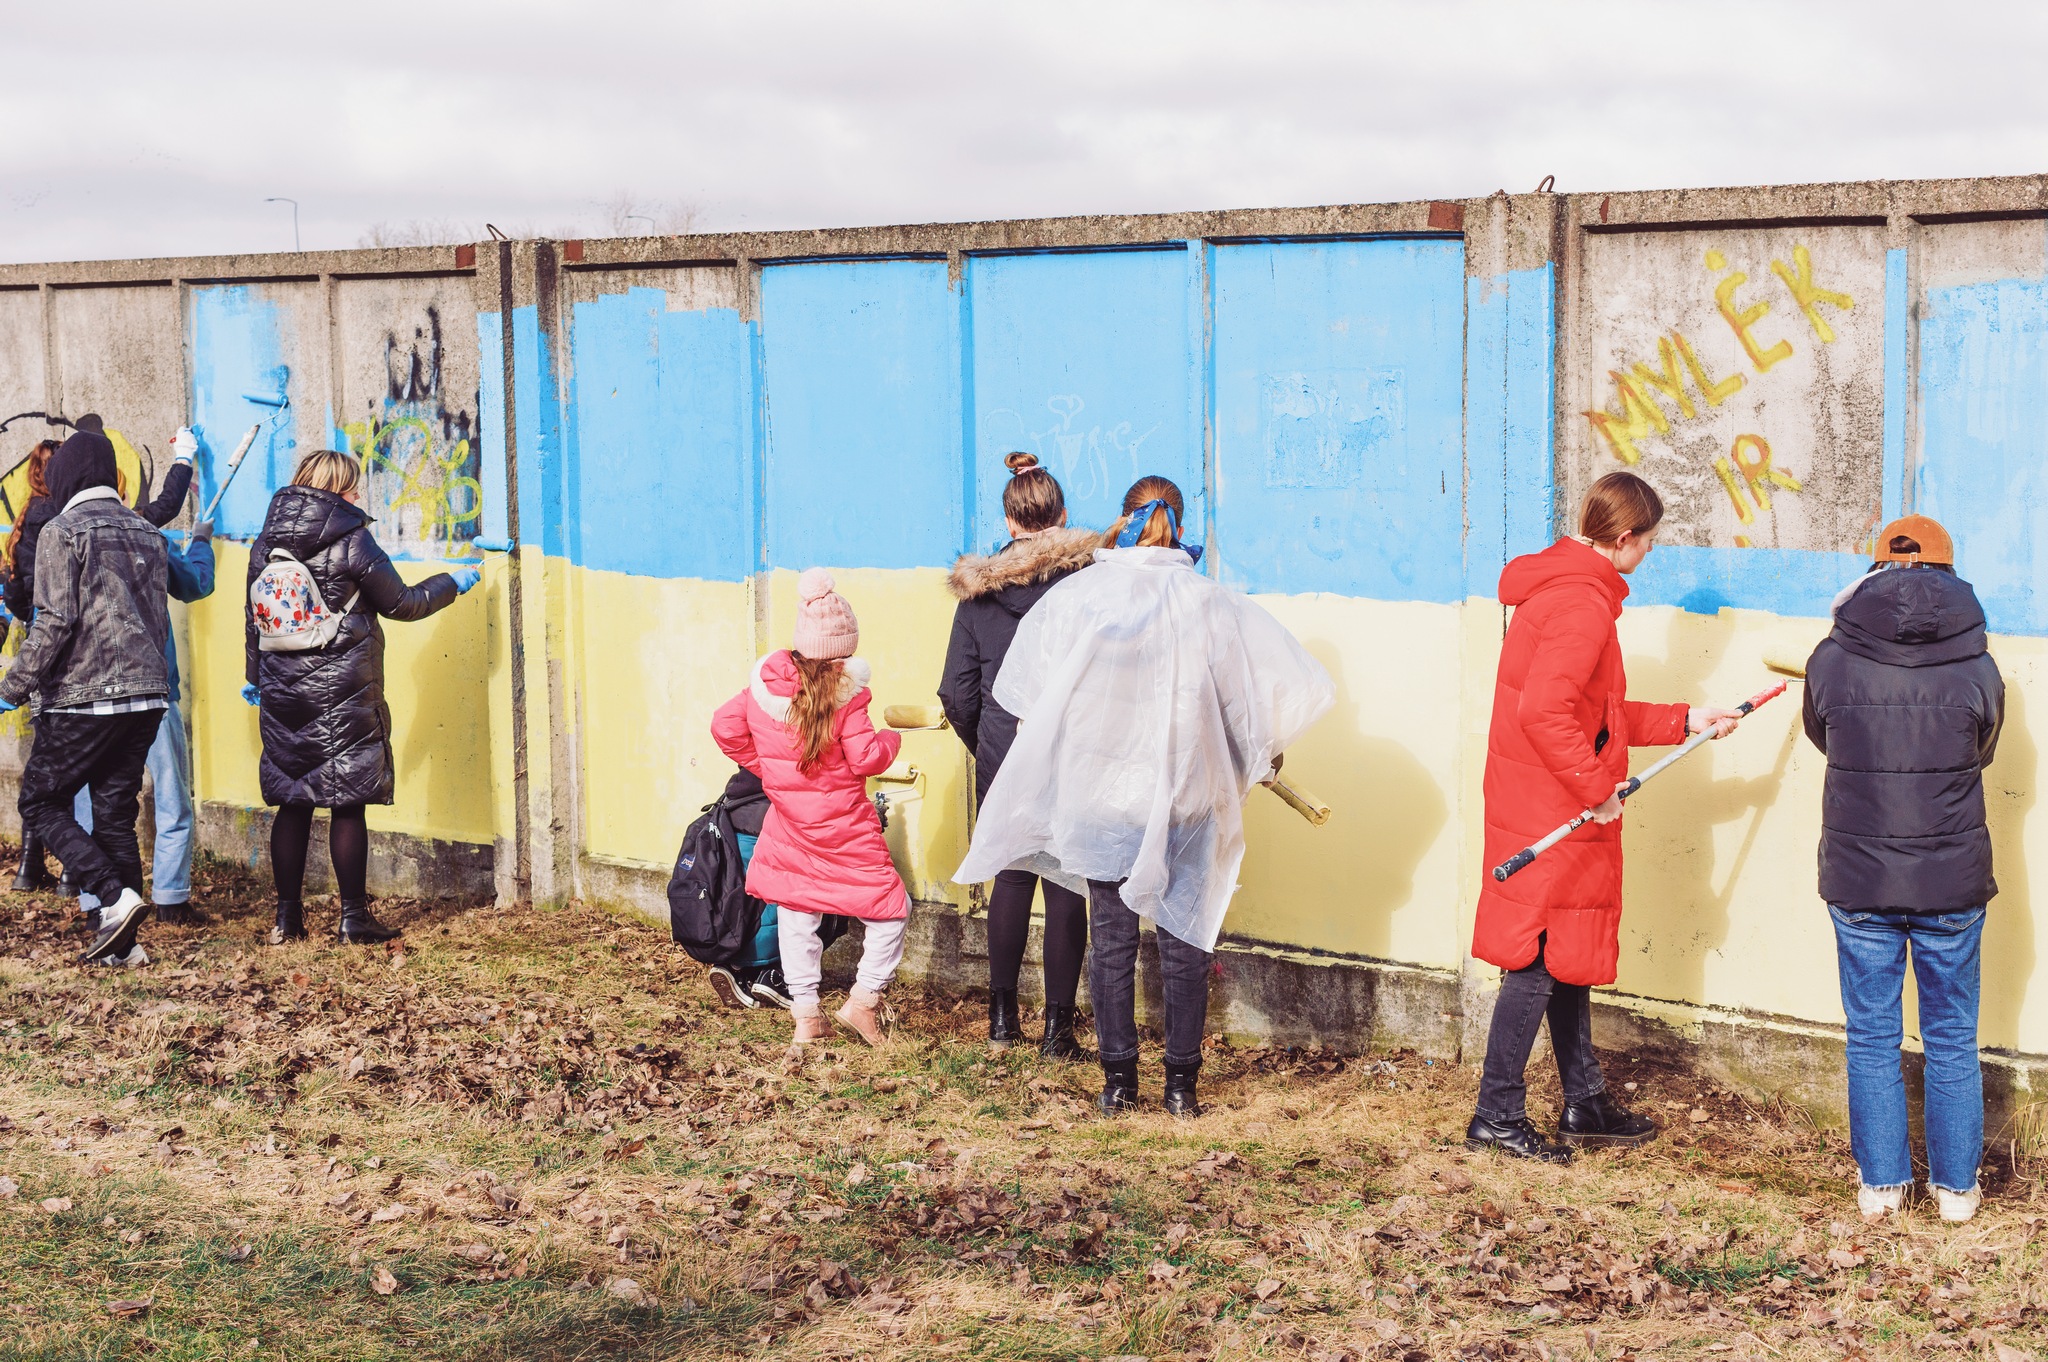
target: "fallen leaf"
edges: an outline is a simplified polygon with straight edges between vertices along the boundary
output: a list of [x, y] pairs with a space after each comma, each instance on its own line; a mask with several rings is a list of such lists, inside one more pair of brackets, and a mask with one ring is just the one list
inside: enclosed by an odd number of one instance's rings
[[1470, 1191], [1474, 1187], [1473, 1179], [1460, 1169], [1451, 1168], [1443, 1171], [1438, 1175], [1441, 1184], [1445, 1190], [1455, 1193]]
[[634, 1306], [647, 1306], [654, 1303], [653, 1299], [634, 1278], [614, 1277], [607, 1281], [605, 1289], [608, 1294]]
[[389, 1296], [400, 1290], [401, 1283], [385, 1266], [379, 1265], [372, 1271], [371, 1286], [375, 1293], [384, 1296]]
[[1689, 1114], [1689, 1121], [1694, 1124], [1701, 1124], [1709, 1122], [1712, 1118], [1709, 1112], [1701, 1108], [1693, 1108]]
[[10, 1177], [0, 1176], [0, 1200], [12, 1199], [20, 1192], [19, 1183]]
[[71, 1198], [65, 1197], [53, 1197], [40, 1202], [43, 1211], [54, 1214], [70, 1210], [74, 1204]]
[[606, 1161], [617, 1162], [625, 1160], [645, 1147], [648, 1142], [646, 1136], [621, 1143], [606, 1149], [603, 1156]]
[[1715, 1185], [1721, 1190], [1733, 1193], [1753, 1193], [1755, 1189], [1751, 1185], [1734, 1181], [1722, 1181]]
[[153, 1307], [153, 1296], [139, 1298], [110, 1301], [105, 1304], [106, 1310], [117, 1317], [126, 1318], [138, 1316], [147, 1312]]
[[1267, 1300], [1283, 1288], [1283, 1283], [1276, 1279], [1266, 1278], [1258, 1282], [1253, 1293], [1258, 1300], [1263, 1301]]
[[1993, 1345], [1996, 1362], [2035, 1362], [2035, 1354], [2009, 1345], [1994, 1338]]
[[1827, 1261], [1833, 1266], [1844, 1269], [1851, 1269], [1863, 1265], [1867, 1260], [1867, 1255], [1853, 1248], [1834, 1247], [1829, 1249], [1826, 1255]]
[[344, 1078], [354, 1079], [364, 1072], [366, 1065], [366, 1058], [359, 1054], [349, 1060], [345, 1068]]
[[457, 1247], [454, 1251], [457, 1255], [473, 1263], [489, 1263], [494, 1255], [494, 1251], [486, 1244], [479, 1242]]
[[849, 1167], [844, 1180], [846, 1185], [850, 1187], [858, 1187], [870, 1180], [870, 1171], [864, 1163], [856, 1162]]
[[415, 1213], [415, 1208], [403, 1203], [393, 1203], [380, 1208], [370, 1216], [372, 1223], [389, 1223], [397, 1221]]
[[253, 1246], [245, 1242], [234, 1244], [227, 1252], [226, 1256], [230, 1261], [239, 1262], [245, 1261], [253, 1255]]

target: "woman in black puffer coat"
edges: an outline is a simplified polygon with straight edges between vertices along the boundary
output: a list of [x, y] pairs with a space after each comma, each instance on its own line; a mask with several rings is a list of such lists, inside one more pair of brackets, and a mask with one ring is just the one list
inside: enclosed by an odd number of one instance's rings
[[443, 609], [480, 580], [474, 569], [436, 575], [407, 587], [370, 531], [372, 520], [360, 507], [361, 465], [352, 455], [322, 450], [303, 457], [290, 485], [276, 491], [249, 557], [250, 585], [281, 549], [306, 566], [328, 611], [347, 611], [338, 633], [324, 649], [294, 652], [262, 652], [253, 616], [245, 610], [246, 700], [261, 707], [260, 787], [265, 803], [278, 807], [270, 839], [278, 902], [272, 944], [306, 937], [301, 894], [314, 809], [330, 809], [330, 852], [341, 900], [339, 935], [343, 943], [368, 944], [398, 936], [370, 914], [366, 886], [368, 848], [365, 805], [392, 803], [394, 783], [390, 713], [383, 694], [384, 640], [378, 617], [414, 621]]
[[[1091, 563], [1102, 537], [1094, 531], [1067, 529], [1064, 496], [1059, 484], [1029, 453], [1013, 452], [1005, 460], [1012, 476], [1005, 488], [1004, 509], [1011, 542], [992, 556], [964, 555], [951, 572], [948, 585], [959, 602], [939, 696], [949, 721], [976, 760], [977, 806], [985, 796], [1016, 736], [1018, 720], [994, 701], [993, 691], [1000, 668], [1023, 617], [1056, 583]], [[1043, 957], [1046, 1008], [1042, 1055], [1075, 1060], [1085, 1056], [1073, 1033], [1077, 989], [1087, 941], [1087, 902], [1083, 896], [1026, 871], [1012, 869], [998, 874], [988, 911], [989, 1038], [1001, 1050], [1021, 1039], [1016, 985], [1028, 936], [1034, 892], [1042, 885], [1045, 910]]]

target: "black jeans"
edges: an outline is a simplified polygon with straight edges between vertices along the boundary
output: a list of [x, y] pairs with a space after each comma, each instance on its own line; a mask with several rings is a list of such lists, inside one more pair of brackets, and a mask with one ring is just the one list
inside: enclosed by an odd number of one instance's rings
[[[1136, 968], [1140, 938], [1140, 917], [1123, 903], [1117, 883], [1089, 881], [1092, 948], [1089, 958], [1089, 977], [1100, 1059], [1106, 1064], [1133, 1059], [1140, 1053], [1135, 1015]], [[1172, 1065], [1197, 1065], [1201, 1063], [1212, 955], [1158, 929], [1155, 933], [1160, 958], [1165, 1018], [1165, 1063]]]
[[1547, 1018], [1566, 1103], [1578, 1103], [1604, 1092], [1604, 1078], [1592, 1046], [1590, 1026], [1590, 987], [1557, 982], [1544, 964], [1544, 939], [1539, 937], [1537, 957], [1526, 967], [1504, 972], [1502, 987], [1493, 1015], [1477, 1103], [1478, 1115], [1495, 1122], [1518, 1120], [1526, 1116], [1525, 1071], [1539, 1025]]
[[1074, 1005], [1088, 937], [1088, 907], [1082, 896], [1026, 871], [1012, 869], [998, 873], [988, 911], [988, 945], [991, 989], [1015, 989], [1027, 941], [1034, 893], [1042, 884], [1044, 903], [1043, 966], [1045, 1000], [1048, 1005]]
[[[148, 753], [164, 720], [163, 709], [100, 716], [44, 711], [35, 719], [33, 745], [21, 778], [18, 805], [24, 827], [34, 831], [78, 883], [104, 905], [111, 906], [125, 887], [142, 892], [143, 870], [136, 831], [140, 792]], [[73, 802], [80, 789], [89, 786], [94, 828], [87, 833], [73, 815]]]

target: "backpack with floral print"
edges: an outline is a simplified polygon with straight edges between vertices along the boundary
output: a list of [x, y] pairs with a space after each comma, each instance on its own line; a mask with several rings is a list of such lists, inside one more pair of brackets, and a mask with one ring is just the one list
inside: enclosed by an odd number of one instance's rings
[[249, 587], [250, 612], [257, 631], [259, 652], [289, 652], [321, 650], [333, 641], [347, 615], [354, 609], [361, 592], [354, 593], [340, 612], [329, 611], [308, 568], [284, 548], [272, 548], [268, 562]]

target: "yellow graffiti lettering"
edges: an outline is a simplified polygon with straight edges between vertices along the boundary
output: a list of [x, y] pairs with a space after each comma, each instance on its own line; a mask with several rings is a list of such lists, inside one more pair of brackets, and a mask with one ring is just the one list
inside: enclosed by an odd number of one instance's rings
[[1660, 337], [1658, 343], [1658, 356], [1662, 371], [1653, 371], [1641, 363], [1633, 364], [1631, 372], [1639, 383], [1674, 400], [1682, 417], [1689, 420], [1696, 416], [1697, 412], [1685, 388], [1678, 358], [1670, 339]]
[[1771, 269], [1789, 289], [1796, 304], [1807, 318], [1819, 340], [1824, 343], [1832, 342], [1837, 335], [1819, 312], [1817, 305], [1824, 302], [1844, 312], [1854, 307], [1850, 295], [1821, 288], [1814, 283], [1809, 249], [1804, 244], [1794, 244], [1793, 263], [1789, 269], [1782, 261], [1773, 259]]
[[1716, 457], [1713, 466], [1729, 496], [1740, 521], [1746, 525], [1753, 523], [1754, 516], [1742, 494], [1741, 487], [1727, 459], [1722, 457]]
[[[1741, 523], [1751, 525], [1755, 518], [1749, 504], [1753, 501], [1758, 510], [1769, 512], [1773, 509], [1770, 494], [1772, 485], [1789, 492], [1803, 492], [1803, 484], [1789, 473], [1773, 466], [1771, 449], [1767, 441], [1759, 435], [1744, 434], [1736, 437], [1729, 458], [1716, 457], [1714, 468], [1728, 494]], [[1745, 538], [1738, 535], [1737, 546], [1749, 547]]]
[[385, 512], [393, 516], [410, 506], [420, 513], [419, 534], [424, 538], [446, 542], [459, 540], [478, 517], [481, 507], [481, 487], [478, 480], [461, 474], [471, 452], [468, 440], [457, 440], [444, 450], [436, 449], [432, 425], [420, 417], [400, 417], [385, 423], [355, 422], [343, 427], [352, 451], [362, 459], [366, 475], [384, 469], [399, 475], [399, 486], [385, 504]]
[[1766, 350], [1753, 335], [1753, 326], [1770, 311], [1770, 303], [1760, 301], [1745, 309], [1739, 308], [1735, 298], [1735, 291], [1747, 281], [1747, 274], [1739, 271], [1726, 275], [1714, 289], [1714, 297], [1721, 315], [1735, 333], [1745, 352], [1760, 374], [1795, 353], [1790, 342], [1782, 339]]
[[1674, 331], [1672, 337], [1692, 379], [1709, 405], [1717, 407], [1745, 385], [1746, 377], [1737, 373], [1717, 382], [1710, 375], [1690, 343], [1681, 333]]
[[1658, 406], [1625, 374], [1610, 370], [1619, 397], [1616, 406], [1584, 413], [1594, 428], [1607, 442], [1613, 454], [1624, 463], [1631, 466], [1640, 462], [1641, 454], [1636, 444], [1652, 432], [1669, 433], [1669, 423]]

